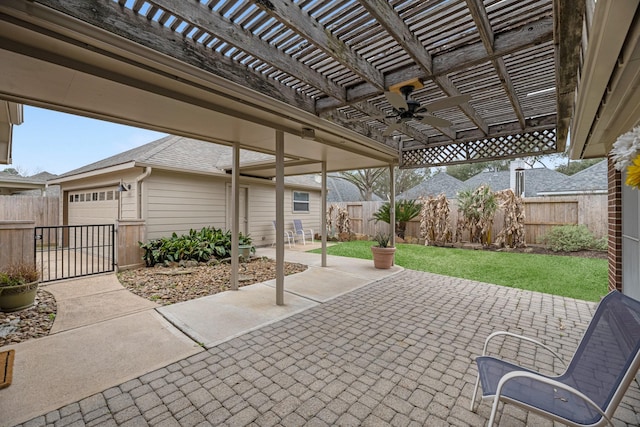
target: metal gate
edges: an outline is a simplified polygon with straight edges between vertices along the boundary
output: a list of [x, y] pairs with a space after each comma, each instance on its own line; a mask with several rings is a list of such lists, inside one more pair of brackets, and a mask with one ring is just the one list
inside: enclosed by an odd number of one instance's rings
[[46, 282], [115, 271], [115, 224], [100, 224], [98, 225], [76, 225], [35, 227], [34, 246], [34, 256], [36, 264], [40, 272], [41, 281]]

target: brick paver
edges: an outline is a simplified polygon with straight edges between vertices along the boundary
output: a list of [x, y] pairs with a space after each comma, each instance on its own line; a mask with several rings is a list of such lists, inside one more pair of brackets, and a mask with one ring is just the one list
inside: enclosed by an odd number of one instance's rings
[[[210, 425], [255, 426], [317, 426], [340, 425], [461, 426], [486, 424], [490, 409], [490, 402], [480, 402], [476, 413], [468, 411], [476, 371], [472, 358], [481, 352], [484, 338], [494, 330], [502, 329], [537, 337], [569, 360], [595, 308], [593, 303], [408, 270], [369, 285], [281, 321], [251, 332], [196, 355], [34, 419], [23, 425], [111, 425], [202, 426]], [[518, 355], [518, 360], [542, 371], [559, 373], [562, 367], [549, 356], [521, 343], [498, 342], [492, 352], [507, 357]], [[634, 382], [616, 413], [616, 426], [631, 426], [640, 424], [640, 391]], [[507, 405], [500, 420], [503, 426], [552, 425], [534, 414]]]

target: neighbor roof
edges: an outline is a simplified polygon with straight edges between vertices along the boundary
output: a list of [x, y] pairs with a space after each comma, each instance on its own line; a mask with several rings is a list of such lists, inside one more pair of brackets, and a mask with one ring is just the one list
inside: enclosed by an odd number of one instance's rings
[[46, 180], [50, 177], [54, 177], [55, 175], [45, 172], [40, 173], [32, 176], [26, 177], [21, 176], [2, 171], [0, 171], [0, 187], [2, 193], [9, 194], [21, 193], [30, 190], [46, 188]]
[[[524, 169], [525, 187], [525, 197], [536, 197], [541, 192], [556, 185], [567, 177], [567, 176], [557, 171], [545, 168]], [[510, 188], [510, 171], [497, 171], [495, 172], [482, 172], [470, 178], [464, 182], [462, 188], [467, 189], [474, 189], [482, 185], [488, 185], [492, 191], [498, 191]]]
[[591, 193], [595, 192], [606, 193], [608, 190], [608, 169], [607, 160], [603, 160], [573, 175], [566, 177], [555, 185], [549, 187], [540, 192], [540, 194], [576, 193]]

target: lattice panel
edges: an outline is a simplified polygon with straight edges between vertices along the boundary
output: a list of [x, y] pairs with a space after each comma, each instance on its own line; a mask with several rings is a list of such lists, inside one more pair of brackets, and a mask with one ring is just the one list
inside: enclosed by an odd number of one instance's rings
[[448, 145], [403, 149], [401, 153], [400, 168], [415, 168], [441, 166], [462, 163], [472, 163], [499, 159], [532, 156], [533, 155], [552, 154], [557, 152], [556, 129], [545, 129], [520, 134], [494, 137], [460, 143], [453, 143]]

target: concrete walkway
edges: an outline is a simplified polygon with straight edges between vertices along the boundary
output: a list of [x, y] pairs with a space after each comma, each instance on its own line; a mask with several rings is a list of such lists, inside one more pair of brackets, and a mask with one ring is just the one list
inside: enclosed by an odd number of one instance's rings
[[[208, 349], [158, 368], [150, 367], [144, 374], [77, 399], [71, 403], [32, 419], [23, 426], [53, 425], [58, 426], [74, 425], [235, 426], [324, 426], [339, 425], [480, 426], [486, 423], [490, 408], [487, 402], [480, 403], [476, 414], [468, 410], [476, 370], [471, 358], [481, 352], [483, 340], [493, 330], [506, 329], [542, 339], [566, 359], [570, 358], [594, 310], [593, 303], [407, 270], [385, 277], [367, 277], [367, 283], [339, 296], [323, 300], [317, 296], [313, 306], [279, 321], [273, 321], [215, 345]], [[545, 372], [557, 372], [562, 368], [545, 354], [499, 342], [493, 352], [512, 359], [519, 352], [521, 362]], [[331, 286], [353, 280], [354, 270], [375, 276], [381, 272], [347, 258], [337, 259], [330, 257], [329, 268], [335, 272], [331, 280], [321, 272], [323, 280]], [[616, 426], [637, 426], [640, 422], [640, 391], [634, 382], [615, 415]], [[499, 420], [501, 426], [549, 426], [553, 424], [525, 411], [507, 405]], [[312, 255], [287, 251], [287, 260], [299, 261]], [[319, 264], [319, 256], [310, 260], [312, 266]]]
[[186, 357], [204, 351], [201, 347], [180, 332], [155, 311], [156, 304], [132, 294], [122, 287], [114, 274], [109, 274], [65, 281], [42, 286], [56, 297], [57, 313], [50, 336], [4, 347], [16, 349], [12, 386], [0, 390], [0, 426], [10, 426], [68, 404]]

